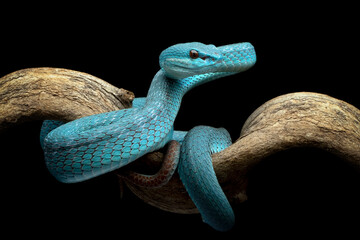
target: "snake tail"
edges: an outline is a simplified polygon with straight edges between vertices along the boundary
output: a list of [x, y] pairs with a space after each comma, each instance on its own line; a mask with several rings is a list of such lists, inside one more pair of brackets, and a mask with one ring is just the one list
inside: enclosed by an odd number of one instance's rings
[[168, 143], [168, 147], [166, 152], [164, 158], [162, 165], [160, 169], [156, 174], [152, 175], [147, 175], [138, 173], [131, 171], [126, 172], [121, 174], [121, 177], [125, 179], [135, 185], [143, 187], [152, 188], [157, 188], [161, 187], [167, 183], [170, 179], [174, 173], [178, 165], [179, 160], [180, 148], [180, 143], [174, 140], [173, 140]]
[[178, 171], [181, 179], [188, 193], [201, 214], [203, 221], [218, 231], [227, 231], [231, 229], [235, 222], [235, 217], [232, 208], [223, 191], [217, 179], [212, 163], [211, 154], [217, 152], [221, 151], [231, 145], [231, 139], [229, 134], [225, 129], [221, 128], [218, 129], [204, 126], [198, 126], [188, 132], [181, 147], [181, 151]]

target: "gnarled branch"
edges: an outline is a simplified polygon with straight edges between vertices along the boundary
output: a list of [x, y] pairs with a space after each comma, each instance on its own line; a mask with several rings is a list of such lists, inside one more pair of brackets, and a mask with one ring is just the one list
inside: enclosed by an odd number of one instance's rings
[[56, 120], [69, 121], [89, 115], [131, 107], [131, 103], [134, 98], [134, 94], [126, 90], [117, 88], [106, 82], [98, 78], [86, 73], [66, 69], [54, 68], [30, 68], [17, 71], [0, 78], [0, 131], [12, 126], [26, 121], [50, 119]]
[[[294, 147], [308, 146], [320, 148], [334, 153], [356, 167], [360, 168], [360, 111], [350, 104], [323, 94], [304, 92], [283, 95], [268, 101], [260, 107], [248, 118], [243, 127], [240, 138], [232, 145], [223, 151], [212, 155], [214, 168], [219, 181], [230, 201], [244, 201], [246, 197], [246, 189], [249, 170], [263, 159], [276, 152]], [[171, 212], [184, 213], [192, 213], [197, 211], [182, 185], [178, 177], [175, 177], [166, 185], [158, 189], [150, 189], [142, 188], [128, 184], [131, 190], [139, 197], [150, 204]], [[154, 165], [161, 160], [161, 156], [155, 155], [151, 158], [144, 159], [148, 165]]]
[[[306, 146], [317, 147], [332, 152], [359, 169], [360, 163], [360, 110], [345, 102], [323, 94], [303, 92], [280, 96], [267, 102], [257, 109], [248, 119], [244, 125], [239, 139], [231, 146], [223, 151], [212, 156], [215, 172], [226, 194], [231, 201], [244, 201], [248, 175], [249, 170], [267, 156], [279, 151], [293, 147]], [[134, 95], [128, 91], [117, 88], [89, 74], [64, 69], [50, 68], [32, 68], [18, 71], [5, 76], [0, 79], [0, 130], [7, 128], [11, 125], [25, 121], [37, 119], [53, 119], [69, 121], [83, 116], [120, 109], [131, 106]], [[167, 184], [159, 189], [148, 189], [132, 185], [128, 182], [128, 187], [140, 198], [146, 202], [157, 207], [168, 211], [182, 213], [194, 213], [196, 209], [183, 186], [177, 174]], [[162, 153], [156, 152], [147, 155], [129, 166], [133, 168], [142, 167], [157, 169], [162, 161]]]

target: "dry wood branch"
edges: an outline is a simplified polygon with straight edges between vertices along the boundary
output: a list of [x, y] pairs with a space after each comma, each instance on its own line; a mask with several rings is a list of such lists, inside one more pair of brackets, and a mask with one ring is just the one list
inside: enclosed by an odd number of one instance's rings
[[[213, 155], [214, 168], [218, 178], [225, 192], [231, 201], [244, 201], [248, 175], [249, 170], [264, 158], [276, 152], [293, 147], [306, 146], [317, 147], [338, 155], [358, 169], [360, 165], [360, 111], [352, 105], [337, 99], [321, 94], [304, 92], [283, 95], [266, 102], [253, 113], [244, 124], [240, 138], [231, 146], [222, 152]], [[69, 121], [83, 116], [130, 107], [134, 97], [132, 93], [123, 89], [119, 89], [89, 74], [64, 69], [50, 68], [35, 68], [21, 70], [7, 75], [0, 79], [0, 131], [12, 125], [25, 121], [39, 119], [53, 119]], [[149, 189], [138, 187], [128, 184], [129, 188], [140, 198], [146, 202], [157, 207], [168, 211], [182, 213], [195, 213], [196, 209], [185, 190], [177, 174], [167, 184], [159, 189]], [[162, 153], [156, 152], [139, 159], [132, 168], [140, 167], [156, 170], [162, 162]]]
[[[358, 169], [360, 165], [360, 111], [350, 104], [322, 94], [302, 92], [280, 96], [267, 102], [257, 109], [248, 119], [244, 125], [240, 137], [233, 145], [221, 152], [213, 155], [213, 165], [218, 178], [226, 194], [231, 201], [244, 201], [246, 197], [246, 189], [249, 170], [260, 161], [273, 153], [293, 147], [308, 146], [320, 148], [338, 155]], [[139, 197], [150, 204], [168, 211], [182, 213], [194, 213], [196, 209], [177, 176], [163, 187], [158, 189], [146, 189], [128, 184], [132, 191]], [[153, 156], [153, 164], [148, 162], [147, 165], [155, 165], [161, 156]]]
[[54, 68], [31, 68], [17, 71], [0, 78], [0, 131], [5, 129], [13, 125], [32, 120], [54, 119], [58, 120], [69, 121], [85, 116], [130, 107], [135, 94], [126, 90], [117, 88], [104, 81], [89, 74], [66, 69]]

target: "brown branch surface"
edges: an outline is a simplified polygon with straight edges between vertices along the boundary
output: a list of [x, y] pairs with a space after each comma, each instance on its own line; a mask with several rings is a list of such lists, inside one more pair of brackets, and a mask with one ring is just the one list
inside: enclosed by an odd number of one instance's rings
[[[300, 92], [280, 96], [267, 102], [257, 109], [248, 119], [244, 125], [240, 137], [233, 145], [221, 152], [213, 155], [213, 165], [219, 181], [227, 196], [231, 201], [241, 202], [246, 200], [246, 189], [249, 170], [267, 156], [282, 150], [302, 146], [315, 147], [329, 151], [339, 156], [359, 169], [360, 164], [360, 111], [350, 104], [323, 94]], [[148, 189], [128, 184], [131, 190], [140, 198], [152, 205], [168, 211], [180, 213], [191, 213], [196, 212], [195, 207], [185, 190], [177, 175], [166, 185], [158, 189]], [[159, 164], [162, 155], [156, 155], [143, 160], [149, 166]]]
[[100, 79], [89, 74], [72, 70], [56, 68], [30, 68], [17, 71], [0, 78], [0, 131], [17, 124], [27, 121], [49, 119], [69, 121], [89, 115], [130, 107], [135, 94], [123, 89], [119, 89]]
[[[244, 201], [246, 197], [246, 187], [249, 170], [263, 159], [273, 153], [293, 147], [307, 146], [316, 147], [332, 152], [357, 168], [360, 166], [360, 110], [347, 103], [329, 96], [316, 93], [301, 92], [280, 96], [267, 102], [257, 109], [248, 119], [244, 125], [240, 137], [233, 145], [221, 152], [213, 155], [213, 163], [218, 179], [230, 201]], [[119, 89], [91, 75], [75, 71], [55, 68], [35, 68], [21, 70], [7, 75], [0, 79], [0, 131], [11, 126], [28, 120], [51, 119], [69, 121], [83, 116], [130, 107], [134, 96], [130, 91]], [[135, 186], [128, 183], [128, 187], [140, 198], [152, 205], [168, 211], [182, 213], [193, 213], [197, 211], [176, 173], [167, 185], [157, 189], [149, 189]], [[147, 155], [128, 167], [135, 169], [157, 171], [162, 161], [162, 153], [156, 152]]]

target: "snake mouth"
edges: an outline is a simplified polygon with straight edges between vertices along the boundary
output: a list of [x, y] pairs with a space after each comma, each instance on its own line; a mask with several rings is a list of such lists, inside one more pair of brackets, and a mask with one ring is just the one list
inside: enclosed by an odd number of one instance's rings
[[165, 69], [166, 69], [166, 73], [171, 76], [177, 76], [178, 79], [184, 78], [205, 73], [210, 72], [214, 69], [215, 69], [216, 64], [220, 63], [222, 58], [220, 53], [217, 58], [216, 58], [209, 56], [202, 56], [195, 60], [191, 60], [179, 58], [169, 58], [164, 61], [162, 66], [164, 70]]

